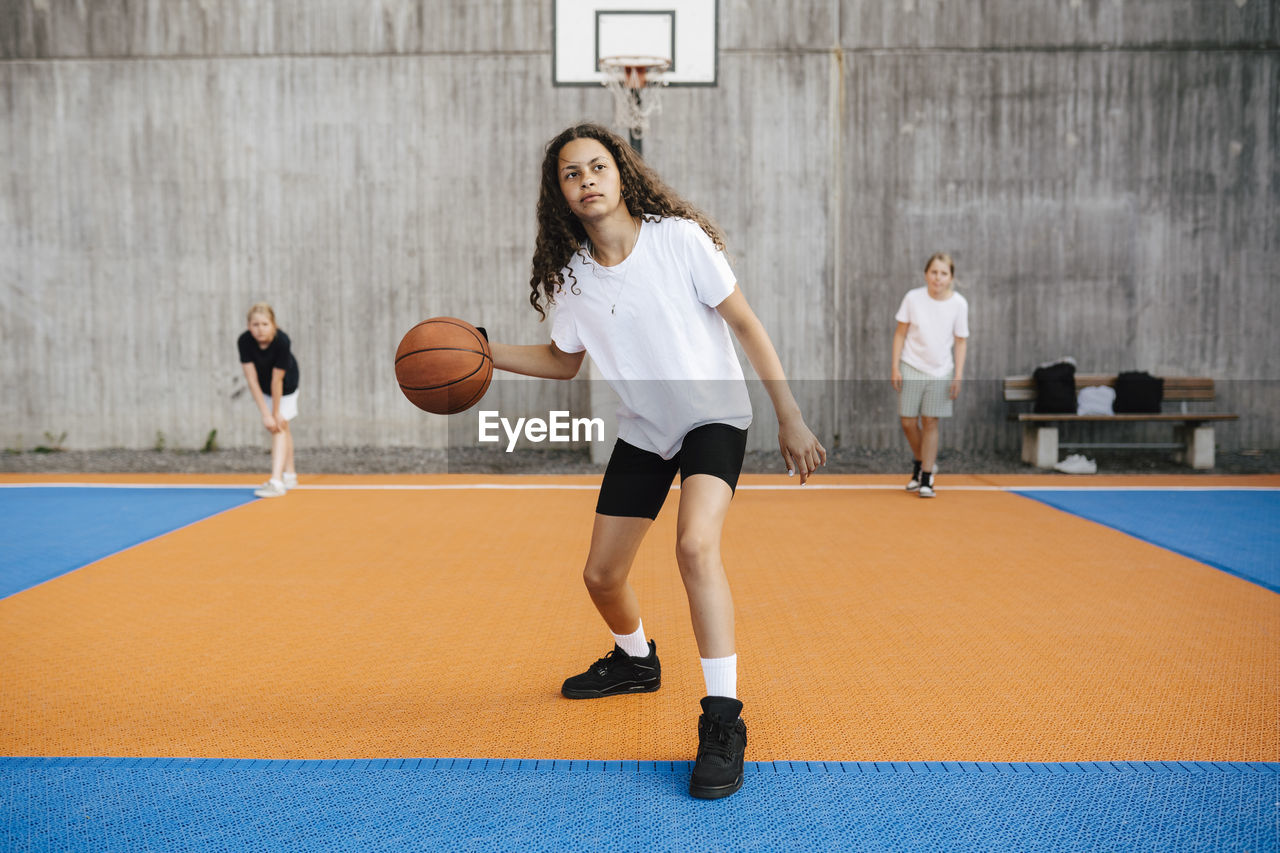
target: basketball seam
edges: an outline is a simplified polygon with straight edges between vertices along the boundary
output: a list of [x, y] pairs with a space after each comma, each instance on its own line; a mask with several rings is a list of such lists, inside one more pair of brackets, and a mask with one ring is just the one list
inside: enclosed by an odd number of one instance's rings
[[467, 324], [454, 318], [430, 318], [415, 325], [413, 328], [430, 323], [439, 323], [452, 325], [466, 332], [474, 338], [481, 344], [483, 349], [488, 349], [488, 341], [480, 335], [471, 324]]
[[482, 398], [487, 391], [491, 380], [492, 372], [492, 363], [490, 358], [489, 363], [489, 369], [488, 374], [485, 379], [476, 395], [465, 403], [459, 411], [464, 411], [474, 405], [478, 400]]
[[443, 384], [427, 386], [415, 386], [399, 383], [402, 390], [421, 391], [425, 391], [441, 389], [450, 387], [473, 377], [482, 368], [478, 367], [476, 369], [464, 376], [459, 377]]
[[396, 357], [395, 362], [397, 365], [403, 359], [411, 355], [429, 352], [448, 351], [453, 351], [469, 353], [473, 353], [480, 356], [484, 359], [490, 359], [491, 357], [482, 351], [460, 347], [442, 346], [434, 346], [410, 351]]

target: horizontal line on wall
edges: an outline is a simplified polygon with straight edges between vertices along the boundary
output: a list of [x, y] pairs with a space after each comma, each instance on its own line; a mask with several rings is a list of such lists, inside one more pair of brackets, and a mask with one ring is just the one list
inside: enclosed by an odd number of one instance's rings
[[[1271, 54], [1280, 49], [1280, 42], [1259, 42], [1245, 45], [1223, 45], [1203, 43], [1156, 43], [1148, 45], [1119, 45], [1105, 44], [1066, 45], [956, 46], [849, 47], [836, 46], [771, 48], [765, 47], [721, 48], [721, 55], [748, 56], [828, 55], [839, 53], [858, 56], [1072, 54], [1143, 54], [1154, 53]], [[486, 50], [468, 51], [442, 50], [436, 51], [229, 53], [174, 54], [122, 54], [90, 56], [72, 54], [34, 57], [7, 57], [0, 60], [0, 65], [70, 62], [95, 63], [131, 61], [137, 62], [164, 61], [350, 59], [497, 57], [551, 57], [551, 50]]]
[[550, 58], [551, 50], [497, 50], [471, 51], [441, 50], [443, 51], [387, 52], [239, 53], [178, 54], [124, 54], [95, 56], [75, 55], [62, 55], [35, 57], [7, 57], [0, 60], [0, 65], [27, 64], [38, 64], [52, 62], [102, 63], [131, 61], [142, 62], [166, 61], [252, 60], [363, 59], [489, 57], [514, 57], [529, 56]]
[[1099, 44], [1075, 45], [979, 46], [975, 47], [953, 46], [858, 47], [786, 48], [738, 48], [722, 49], [722, 54], [743, 55], [833, 54], [886, 56], [909, 55], [954, 55], [1080, 53], [1114, 54], [1177, 53], [1273, 53], [1280, 48], [1280, 42], [1241, 45], [1187, 44], [1117, 45]]

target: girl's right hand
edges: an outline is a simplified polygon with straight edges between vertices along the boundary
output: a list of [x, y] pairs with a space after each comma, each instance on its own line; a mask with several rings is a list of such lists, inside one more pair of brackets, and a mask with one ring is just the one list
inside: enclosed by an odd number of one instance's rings
[[902, 390], [903, 378], [899, 369], [896, 366], [891, 369], [891, 382], [894, 389], [899, 392]]
[[821, 465], [826, 465], [827, 457], [825, 450], [816, 437], [799, 416], [779, 423], [779, 448], [789, 476], [799, 472], [801, 485], [806, 484], [807, 480]]
[[264, 413], [262, 419], [263, 425], [269, 432], [274, 433], [278, 431], [279, 429], [278, 423], [271, 413]]

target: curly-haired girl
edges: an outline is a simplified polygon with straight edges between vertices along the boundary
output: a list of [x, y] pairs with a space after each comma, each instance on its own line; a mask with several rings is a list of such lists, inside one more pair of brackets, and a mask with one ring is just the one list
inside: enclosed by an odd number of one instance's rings
[[720, 553], [721, 530], [740, 474], [752, 412], [743, 375], [731, 339], [735, 335], [768, 392], [779, 422], [779, 447], [789, 474], [798, 473], [802, 484], [827, 458], [823, 447], [804, 422], [770, 338], [744, 297], [725, 257], [723, 236], [707, 217], [668, 188], [621, 138], [601, 127], [585, 123], [565, 130], [547, 145], [543, 162], [530, 302], [543, 318], [550, 305], [556, 306], [549, 344], [526, 346], [491, 344], [495, 367], [520, 374], [568, 380], [577, 374], [586, 352], [621, 399], [618, 435], [600, 490], [584, 576], [585, 586], [614, 638], [614, 650], [563, 684], [562, 694], [574, 700], [653, 691], [661, 686], [656, 644], [645, 636], [638, 600], [628, 580], [634, 556], [664, 502], [677, 470], [681, 477], [676, 556], [688, 598], [706, 686], [698, 728], [699, 746], [690, 784], [691, 795], [707, 799], [728, 796], [741, 788], [746, 735], [738, 699], [733, 601]]

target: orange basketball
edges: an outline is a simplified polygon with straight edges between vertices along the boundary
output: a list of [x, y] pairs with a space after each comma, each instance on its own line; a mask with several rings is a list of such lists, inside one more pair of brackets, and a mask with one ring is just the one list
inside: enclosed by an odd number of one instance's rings
[[492, 355], [486, 339], [474, 326], [462, 320], [450, 317], [436, 317], [421, 322], [407, 332], [400, 343], [395, 356], [395, 373], [402, 392], [415, 406], [434, 414], [452, 414], [466, 410], [478, 402], [488, 389], [493, 371]]

